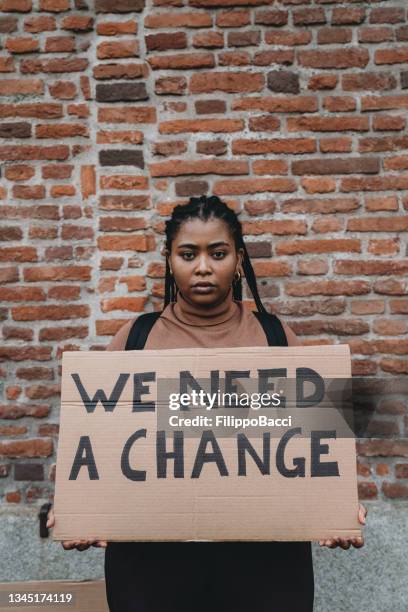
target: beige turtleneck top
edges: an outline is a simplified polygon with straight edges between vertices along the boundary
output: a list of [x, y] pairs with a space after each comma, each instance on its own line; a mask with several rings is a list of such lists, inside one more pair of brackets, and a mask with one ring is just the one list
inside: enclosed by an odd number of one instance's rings
[[[268, 346], [266, 337], [261, 325], [251, 310], [238, 301], [233, 300], [231, 289], [226, 300], [216, 307], [208, 311], [204, 311], [189, 303], [178, 293], [176, 302], [168, 304], [152, 328], [145, 345], [145, 349], [166, 349], [198, 347], [209, 348], [249, 346]], [[116, 334], [106, 349], [110, 351], [124, 351], [130, 329], [137, 317], [135, 317], [122, 326]], [[282, 322], [287, 338], [289, 346], [302, 345], [292, 330], [286, 324]]]

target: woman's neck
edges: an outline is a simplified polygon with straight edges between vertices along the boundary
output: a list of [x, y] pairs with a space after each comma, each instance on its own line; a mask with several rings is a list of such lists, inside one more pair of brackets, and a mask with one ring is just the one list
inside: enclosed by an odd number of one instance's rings
[[237, 309], [237, 305], [232, 296], [232, 290], [231, 288], [225, 299], [220, 303], [213, 307], [204, 307], [187, 302], [179, 291], [177, 295], [177, 300], [174, 304], [173, 309], [175, 317], [184, 323], [192, 325], [215, 325], [224, 322], [233, 316]]

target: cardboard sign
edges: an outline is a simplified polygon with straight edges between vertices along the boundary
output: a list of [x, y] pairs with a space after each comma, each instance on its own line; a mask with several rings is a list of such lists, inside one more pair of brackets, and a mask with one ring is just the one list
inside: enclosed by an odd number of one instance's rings
[[[115, 541], [142, 540], [312, 540], [333, 537], [355, 537], [359, 535], [355, 442], [353, 436], [344, 434], [344, 421], [337, 412], [315, 401], [307, 414], [299, 404], [298, 393], [308, 396], [297, 379], [300, 373], [312, 373], [316, 380], [347, 378], [352, 374], [348, 345], [300, 347], [260, 347], [93, 352], [64, 352], [63, 357], [62, 401], [56, 478], [54, 539], [94, 538]], [[221, 386], [222, 380], [226, 391], [241, 389], [247, 383], [277, 400], [275, 404], [262, 409], [267, 425], [253, 406], [216, 409], [214, 389]], [[296, 397], [286, 402], [281, 388], [283, 379], [295, 381]], [[191, 409], [193, 389], [207, 400], [198, 413]], [[168, 392], [175, 389], [190, 391], [190, 399], [175, 395]], [[240, 422], [237, 415], [246, 415], [248, 423]], [[202, 380], [212, 384], [203, 390]]]

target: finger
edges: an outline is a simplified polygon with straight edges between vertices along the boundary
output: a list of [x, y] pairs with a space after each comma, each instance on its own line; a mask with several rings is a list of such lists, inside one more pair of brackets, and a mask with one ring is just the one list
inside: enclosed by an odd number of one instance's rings
[[74, 548], [77, 543], [76, 541], [65, 541], [61, 542], [62, 545], [65, 550], [70, 550]]
[[358, 515], [359, 521], [361, 524], [365, 524], [366, 523], [366, 519], [367, 511], [362, 504], [359, 504], [359, 511]]
[[55, 524], [55, 517], [54, 513], [52, 509], [50, 509], [47, 516], [47, 522], [46, 524], [47, 528], [53, 527]]
[[343, 538], [339, 538], [339, 546], [345, 550], [347, 550], [350, 548], [351, 544], [352, 543], [348, 540]]
[[107, 542], [105, 541], [101, 541], [97, 540], [99, 541], [94, 541], [91, 546], [98, 547], [106, 548], [107, 544]]
[[356, 548], [361, 548], [364, 544], [364, 538], [362, 537], [357, 537], [352, 540], [352, 545]]

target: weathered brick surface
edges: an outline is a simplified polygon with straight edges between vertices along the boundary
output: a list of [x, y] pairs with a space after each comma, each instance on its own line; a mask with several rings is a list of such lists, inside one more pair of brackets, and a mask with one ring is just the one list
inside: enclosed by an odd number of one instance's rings
[[[97, 0], [93, 3], [74, 0], [3, 0], [0, 4], [2, 51], [0, 58], [0, 158], [1, 162], [0, 209], [1, 392], [0, 399], [0, 498], [7, 503], [38, 503], [52, 491], [55, 469], [54, 442], [58, 434], [57, 418], [62, 351], [105, 347], [122, 324], [145, 309], [160, 309], [163, 292], [164, 263], [158, 256], [164, 220], [175, 204], [184, 202], [192, 195], [216, 193], [240, 214], [264, 303], [287, 321], [306, 344], [349, 343], [352, 352], [353, 374], [369, 378], [408, 375], [407, 319], [408, 147], [406, 112], [408, 105], [408, 28], [406, 3], [277, 0], [189, 0], [188, 7], [175, 0], [157, 0], [147, 8], [145, 0]], [[361, 498], [390, 500], [408, 497], [408, 447], [403, 438], [408, 427], [406, 397], [397, 394], [380, 404], [370, 429], [374, 439], [359, 443], [359, 491]]]

